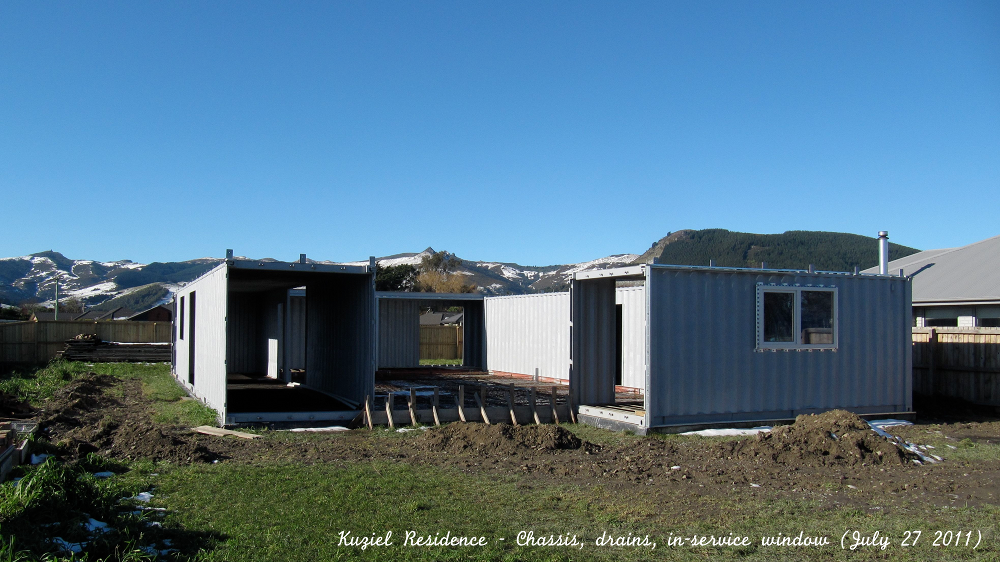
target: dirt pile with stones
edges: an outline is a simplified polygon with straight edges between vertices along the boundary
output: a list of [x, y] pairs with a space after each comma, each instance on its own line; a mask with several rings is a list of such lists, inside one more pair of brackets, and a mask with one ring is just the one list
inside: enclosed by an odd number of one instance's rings
[[115, 458], [131, 460], [142, 458], [182, 463], [209, 462], [216, 456], [199, 444], [196, 438], [183, 429], [155, 424], [150, 420], [152, 414], [142, 397], [141, 383], [137, 380], [122, 380], [111, 376], [88, 373], [60, 389], [46, 403], [40, 421], [40, 427], [45, 437], [58, 448], [60, 456], [74, 460], [94, 451]]
[[771, 432], [758, 434], [755, 438], [719, 444], [725, 457], [762, 462], [801, 466], [908, 465], [919, 456], [901, 448], [894, 442], [875, 433], [867, 422], [855, 414], [842, 410], [833, 410], [817, 415], [799, 415], [793, 424], [774, 428]]
[[584, 442], [568, 430], [556, 425], [546, 425], [516, 426], [504, 424], [489, 425], [477, 423], [455, 423], [430, 430], [416, 439], [414, 444], [417, 448], [429, 451], [458, 453], [469, 452], [488, 454], [512, 455], [529, 451], [550, 451], [582, 448]]

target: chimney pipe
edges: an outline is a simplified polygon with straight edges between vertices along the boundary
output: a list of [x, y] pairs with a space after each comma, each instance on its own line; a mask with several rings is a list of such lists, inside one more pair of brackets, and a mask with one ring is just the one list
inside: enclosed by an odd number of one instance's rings
[[878, 236], [879, 244], [879, 273], [885, 275], [889, 273], [888, 265], [889, 259], [889, 252], [888, 231], [880, 231]]

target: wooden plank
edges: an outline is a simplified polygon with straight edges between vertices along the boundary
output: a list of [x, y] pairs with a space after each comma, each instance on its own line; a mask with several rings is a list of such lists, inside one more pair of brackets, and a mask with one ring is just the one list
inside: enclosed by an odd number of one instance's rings
[[216, 436], [233, 436], [248, 439], [255, 439], [261, 437], [260, 435], [237, 431], [208, 426], [199, 426], [192, 429], [193, 431], [204, 434]]
[[466, 422], [467, 421], [465, 412], [464, 408], [465, 398], [465, 385], [459, 385], [458, 393], [457, 406], [459, 416], [461, 421]]
[[365, 401], [365, 416], [368, 428], [371, 430], [373, 429], [371, 396], [366, 394]]
[[507, 388], [506, 396], [510, 417], [513, 425], [518, 426], [519, 424], [517, 420], [514, 408], [514, 402], [513, 398], [514, 394], [513, 387], [512, 385]]
[[411, 386], [409, 390], [408, 408], [409, 410], [412, 425], [416, 426], [418, 423], [416, 413], [416, 395], [414, 387]]
[[474, 395], [475, 400], [480, 409], [481, 414], [483, 418], [484, 423], [488, 425], [492, 425], [491, 424], [490, 420], [483, 402], [478, 391]]
[[440, 426], [441, 424], [439, 416], [439, 388], [435, 385], [432, 406], [432, 411], [435, 425]]
[[567, 396], [567, 403], [569, 410], [569, 416], [572, 423], [577, 423], [576, 413], [574, 407], [572, 400], [572, 393], [568, 391]]
[[532, 416], [537, 426], [542, 424], [541, 423], [537, 409], [536, 404], [537, 392], [535, 387], [531, 387], [529, 393], [529, 400]]
[[387, 396], [386, 407], [386, 411], [388, 422], [389, 428], [395, 428], [393, 417], [394, 401], [394, 393], [390, 391]]
[[558, 394], [557, 393], [557, 387], [553, 386], [551, 389], [551, 408], [553, 423], [559, 425], [560, 423], [557, 410], [557, 406], [556, 402]]

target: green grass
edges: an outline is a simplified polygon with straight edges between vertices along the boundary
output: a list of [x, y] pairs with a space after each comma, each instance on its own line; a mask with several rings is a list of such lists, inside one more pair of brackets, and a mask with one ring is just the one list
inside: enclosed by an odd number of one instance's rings
[[[138, 560], [135, 546], [168, 537], [187, 553], [178, 559], [203, 561], [454, 560], [636, 561], [641, 560], [784, 560], [793, 559], [882, 560], [999, 559], [1000, 511], [996, 506], [938, 508], [923, 504], [919, 496], [887, 508], [820, 505], [810, 500], [781, 499], [740, 489], [729, 496], [699, 496], [697, 488], [657, 493], [657, 489], [615, 483], [578, 485], [529, 473], [503, 474], [410, 464], [409, 459], [303, 464], [275, 460], [180, 466], [142, 461], [122, 466], [92, 454], [73, 467], [51, 462], [23, 473], [33, 475], [20, 490], [11, 483], [0, 485], [0, 561], [38, 558], [53, 530], [40, 526], [59, 519], [67, 541], [85, 516], [113, 523], [122, 533], [89, 554], [89, 560]], [[36, 402], [88, 371], [141, 380], [145, 394], [153, 400], [155, 417], [186, 425], [205, 423], [215, 413], [185, 396], [164, 365], [54, 363], [43, 369], [2, 377], [0, 387]], [[935, 445], [934, 453], [956, 460], [997, 460], [1000, 445], [954, 440], [932, 432], [917, 442]], [[145, 527], [114, 507], [118, 499], [154, 487], [154, 504], [169, 510], [162, 530]], [[401, 546], [409, 530], [423, 536], [450, 531], [453, 536], [486, 536], [487, 544], [481, 547], [437, 547]], [[663, 439], [683, 443], [704, 439], [682, 436], [638, 436], [567, 424], [579, 437], [605, 446], [645, 439]], [[357, 439], [357, 459], [390, 447], [405, 448], [416, 435], [383, 429], [372, 432], [370, 439]], [[694, 535], [745, 535], [753, 539], [747, 547], [667, 546], [669, 537]], [[978, 549], [933, 547], [934, 531], [982, 530], [984, 542]], [[876, 531], [893, 541], [886, 550], [842, 551], [838, 543], [844, 531], [855, 531], [869, 536]], [[585, 549], [517, 545], [518, 531], [533, 531], [536, 536], [576, 535], [585, 542]], [[794, 535], [828, 536], [829, 547], [763, 547], [761, 536]], [[597, 547], [593, 541], [605, 532], [615, 535], [649, 535], [658, 547]], [[394, 546], [366, 548], [338, 545], [341, 531], [360, 537], [393, 533]], [[265, 438], [297, 443], [359, 436], [303, 434], [264, 431]], [[899, 546], [906, 531], [924, 532], [915, 548]], [[121, 474], [99, 482], [86, 473], [108, 469]]]
[[923, 452], [933, 454], [946, 460], [974, 462], [979, 461], [995, 461], [1000, 460], [1000, 443], [993, 442], [974, 441], [968, 438], [958, 439], [948, 436], [949, 430], [947, 426], [938, 426], [932, 425], [920, 432], [907, 429], [899, 432], [908, 440], [923, 445], [934, 447]]
[[[172, 511], [165, 524], [181, 530], [213, 532], [215, 538], [196, 559], [201, 561], [426, 560], [717, 560], [785, 560], [790, 559], [885, 560], [996, 559], [999, 511], [996, 507], [899, 510], [887, 515], [853, 508], [822, 508], [813, 502], [745, 497], [695, 499], [698, 510], [714, 512], [713, 517], [692, 517], [691, 497], [678, 497], [676, 504], [661, 505], [638, 493], [597, 486], [584, 488], [559, 485], [520, 475], [502, 476], [464, 473], [456, 470], [389, 462], [339, 463], [296, 465], [271, 462], [253, 465], [227, 463], [164, 469], [156, 479], [159, 504]], [[402, 545], [408, 530], [421, 535], [450, 532], [454, 536], [487, 536], [485, 547], [422, 547]], [[666, 546], [670, 536], [731, 534], [752, 537], [750, 547], [714, 547]], [[975, 551], [968, 547], [944, 549], [932, 546], [934, 530], [982, 529], [985, 542]], [[518, 531], [532, 531], [537, 535], [576, 535], [586, 543], [583, 549], [516, 545]], [[838, 543], [847, 529], [869, 536], [876, 531], [894, 541], [887, 550], [844, 551]], [[823, 547], [763, 547], [761, 536], [797, 535], [802, 531], [807, 536], [827, 536], [831, 545]], [[615, 535], [647, 535], [658, 543], [655, 550], [639, 547], [599, 547], [593, 543], [604, 532]], [[366, 548], [338, 545], [341, 531], [357, 536], [381, 536], [392, 530], [394, 546]], [[906, 531], [919, 529], [924, 532], [916, 547], [904, 548], [899, 545]]]
[[461, 366], [463, 363], [463, 359], [460, 358], [456, 359], [420, 359], [419, 362], [420, 365], [454, 365]]
[[[150, 488], [144, 476], [138, 473], [128, 478], [115, 477], [105, 480], [95, 478], [89, 472], [111, 468], [124, 469], [92, 454], [83, 461], [70, 465], [50, 458], [37, 467], [19, 467], [15, 472], [22, 477], [18, 482], [10, 481], [0, 485], [0, 529], [4, 536], [0, 544], [0, 560], [35, 560], [39, 554], [48, 559], [57, 559], [60, 549], [50, 541], [55, 535], [71, 543], [87, 541], [86, 559], [113, 560], [151, 560], [138, 547], [141, 542], [151, 543], [151, 531], [144, 515], [134, 513], [130, 501], [122, 500]], [[109, 525], [108, 532], [92, 536], [83, 526], [92, 518]]]

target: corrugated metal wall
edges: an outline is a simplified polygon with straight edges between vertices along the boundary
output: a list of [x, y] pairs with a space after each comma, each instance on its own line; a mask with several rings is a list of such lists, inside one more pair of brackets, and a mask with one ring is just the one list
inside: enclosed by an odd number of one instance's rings
[[624, 287], [616, 289], [616, 303], [622, 307], [622, 386], [644, 389], [646, 372], [645, 366], [646, 356], [646, 303], [644, 286]]
[[306, 296], [308, 321], [306, 382], [311, 386], [361, 402], [374, 392], [376, 325], [376, 306], [372, 275], [347, 274], [343, 275], [318, 275], [308, 283]]
[[[288, 369], [305, 369], [306, 327], [306, 305], [304, 296], [289, 296], [289, 290], [275, 289], [268, 291], [230, 291], [228, 320], [229, 328], [227, 335], [227, 369], [229, 373], [264, 374], [268, 361], [268, 340], [279, 341], [278, 358], [273, 358], [283, 370], [285, 360], [289, 363]], [[282, 342], [288, 347], [285, 351], [279, 347]], [[287, 352], [287, 359], [282, 355]]]
[[379, 306], [379, 325], [378, 368], [405, 368], [419, 366], [420, 344], [420, 301], [403, 299], [379, 298], [378, 302]]
[[263, 374], [266, 362], [266, 342], [262, 341], [263, 312], [259, 294], [248, 292], [230, 292], [228, 298], [227, 365], [227, 373]]
[[[819, 274], [717, 270], [687, 270], [650, 266], [646, 286], [649, 296], [649, 384], [646, 400], [648, 425], [781, 418], [839, 407], [862, 413], [902, 412], [912, 409], [910, 341], [910, 283], [907, 279], [836, 274]], [[839, 347], [836, 351], [756, 351], [756, 292], [758, 283], [837, 286]]]
[[486, 366], [488, 370], [527, 375], [534, 375], [536, 367], [540, 377], [569, 380], [570, 312], [570, 293], [549, 293], [543, 294], [484, 298], [486, 341]]
[[[182, 288], [175, 294], [178, 301], [184, 296], [184, 338], [178, 338], [175, 347], [176, 361], [174, 374], [181, 383], [191, 390], [188, 380], [190, 325], [191, 292], [196, 292], [195, 351], [195, 382], [192, 392], [218, 412], [221, 418], [225, 420], [226, 392], [226, 367], [227, 333], [226, 326], [227, 304], [227, 265], [223, 264]], [[174, 317], [174, 323], [180, 322], [180, 314]]]
[[289, 369], [306, 369], [306, 341], [307, 325], [306, 296], [293, 294], [288, 297], [287, 323], [285, 327], [286, 359]]
[[592, 405], [611, 404], [615, 403], [615, 380], [617, 353], [616, 306], [615, 278], [600, 278], [583, 281], [573, 279], [570, 292], [571, 308], [571, 347], [570, 392], [575, 404], [588, 404]]

